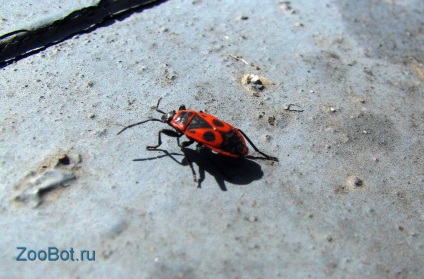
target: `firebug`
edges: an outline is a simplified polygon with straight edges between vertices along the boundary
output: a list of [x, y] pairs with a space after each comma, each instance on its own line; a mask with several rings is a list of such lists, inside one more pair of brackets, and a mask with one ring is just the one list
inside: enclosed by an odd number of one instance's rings
[[[166, 129], [160, 130], [158, 134], [158, 143], [154, 146], [147, 146], [146, 150], [156, 150], [162, 143], [161, 135], [164, 134], [168, 136], [177, 138], [177, 142], [185, 156], [191, 168], [195, 181], [197, 181], [195, 172], [191, 161], [183, 149], [197, 141], [199, 147], [204, 146], [216, 152], [229, 157], [238, 158], [244, 158], [248, 153], [248, 148], [245, 139], [252, 146], [255, 151], [262, 155], [261, 159], [269, 160], [278, 162], [278, 158], [267, 155], [258, 149], [242, 130], [236, 128], [228, 123], [202, 111], [188, 110], [182, 104], [177, 111], [174, 110], [167, 113], [159, 109], [159, 105], [162, 98], [159, 98], [155, 110], [163, 115], [160, 119], [152, 118], [124, 127], [118, 134], [118, 135], [127, 129], [147, 122], [154, 121], [166, 123], [176, 130]], [[190, 140], [180, 143], [180, 139], [184, 135]]]

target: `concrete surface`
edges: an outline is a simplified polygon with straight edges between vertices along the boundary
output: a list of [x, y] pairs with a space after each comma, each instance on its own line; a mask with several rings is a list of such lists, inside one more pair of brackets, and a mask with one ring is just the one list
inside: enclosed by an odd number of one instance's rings
[[106, 22], [111, 23], [113, 18], [119, 15], [124, 15], [130, 12], [150, 7], [164, 1], [148, 0], [93, 0], [89, 1], [45, 1], [38, 3], [33, 3], [26, 1], [20, 1], [6, 5], [0, 14], [0, 66], [9, 62], [24, 58], [79, 33], [89, 32]]
[[[424, 5], [422, 1], [346, 1], [240, 1], [170, 0], [151, 8], [134, 12], [0, 68], [1, 97], [0, 156], [0, 229], [1, 278], [81, 277], [168, 278], [422, 278], [424, 273], [424, 204], [424, 155], [423, 40]], [[154, 122], [115, 135], [125, 125], [159, 115], [152, 109], [159, 97], [164, 97], [160, 107], [165, 111], [177, 109], [181, 103], [192, 109], [208, 111], [244, 130], [260, 149], [279, 158], [280, 163], [258, 160], [233, 161], [204, 151], [189, 153], [205, 178], [197, 188], [173, 138], [164, 138], [163, 148], [170, 153], [145, 151], [145, 146], [155, 143], [157, 132], [166, 125]], [[20, 246], [37, 251], [55, 247], [59, 250], [67, 249], [95, 251], [95, 261], [16, 261]], [[266, 86], [261, 90], [246, 81], [255, 76]], [[211, 162], [220, 166], [233, 180], [229, 181]]]

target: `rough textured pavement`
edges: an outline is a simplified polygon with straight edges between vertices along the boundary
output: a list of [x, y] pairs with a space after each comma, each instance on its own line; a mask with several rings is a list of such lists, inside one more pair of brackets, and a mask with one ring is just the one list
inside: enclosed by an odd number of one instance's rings
[[[424, 71], [424, 3], [418, 0], [392, 1], [268, 1], [241, 1], [169, 0], [154, 6], [133, 10], [9, 64], [4, 64], [0, 70], [1, 100], [0, 121], [0, 253], [2, 278], [43, 277], [237, 278], [419, 278], [424, 275], [424, 166], [424, 102], [423, 93]], [[145, 151], [145, 146], [156, 143], [158, 131], [167, 125], [154, 122], [116, 134], [123, 126], [159, 115], [152, 108], [162, 96], [161, 110], [170, 111], [184, 104], [189, 108], [211, 113], [245, 131], [260, 149], [279, 158], [279, 163], [260, 160], [230, 160], [206, 151], [188, 151], [202, 180], [198, 189], [192, 178], [190, 170], [173, 138], [163, 138], [163, 151]], [[63, 259], [16, 261], [20, 246], [28, 248], [23, 256], [33, 258], [33, 251], [63, 251]], [[81, 259], [81, 250], [88, 250], [95, 260]], [[72, 247], [76, 261], [64, 260]], [[2, 33], [14, 31], [6, 28]]]

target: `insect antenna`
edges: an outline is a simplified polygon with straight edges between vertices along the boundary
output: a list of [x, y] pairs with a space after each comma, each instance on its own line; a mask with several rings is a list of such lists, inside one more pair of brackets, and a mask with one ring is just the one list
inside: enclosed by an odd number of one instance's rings
[[155, 110], [160, 113], [165, 114], [167, 114], [165, 112], [159, 109], [159, 105], [161, 100], [162, 100], [162, 97], [160, 97], [157, 103], [156, 107], [154, 107]]
[[129, 125], [125, 127], [120, 131], [116, 134], [118, 135], [120, 134], [127, 129], [131, 128], [138, 125], [144, 124], [144, 123], [152, 121], [162, 122], [164, 122], [160, 119], [151, 118], [151, 119], [146, 120], [136, 123]]

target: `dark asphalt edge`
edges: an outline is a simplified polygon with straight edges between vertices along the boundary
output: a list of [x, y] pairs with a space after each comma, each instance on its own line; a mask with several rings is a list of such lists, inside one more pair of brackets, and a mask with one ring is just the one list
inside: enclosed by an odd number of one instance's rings
[[60, 19], [36, 27], [30, 30], [17, 30], [0, 36], [0, 68], [1, 68], [13, 62], [38, 52], [50, 46], [58, 43], [77, 34], [90, 31], [116, 17], [123, 16], [155, 6], [167, 0], [101, 0], [97, 5], [88, 7], [75, 11]]

